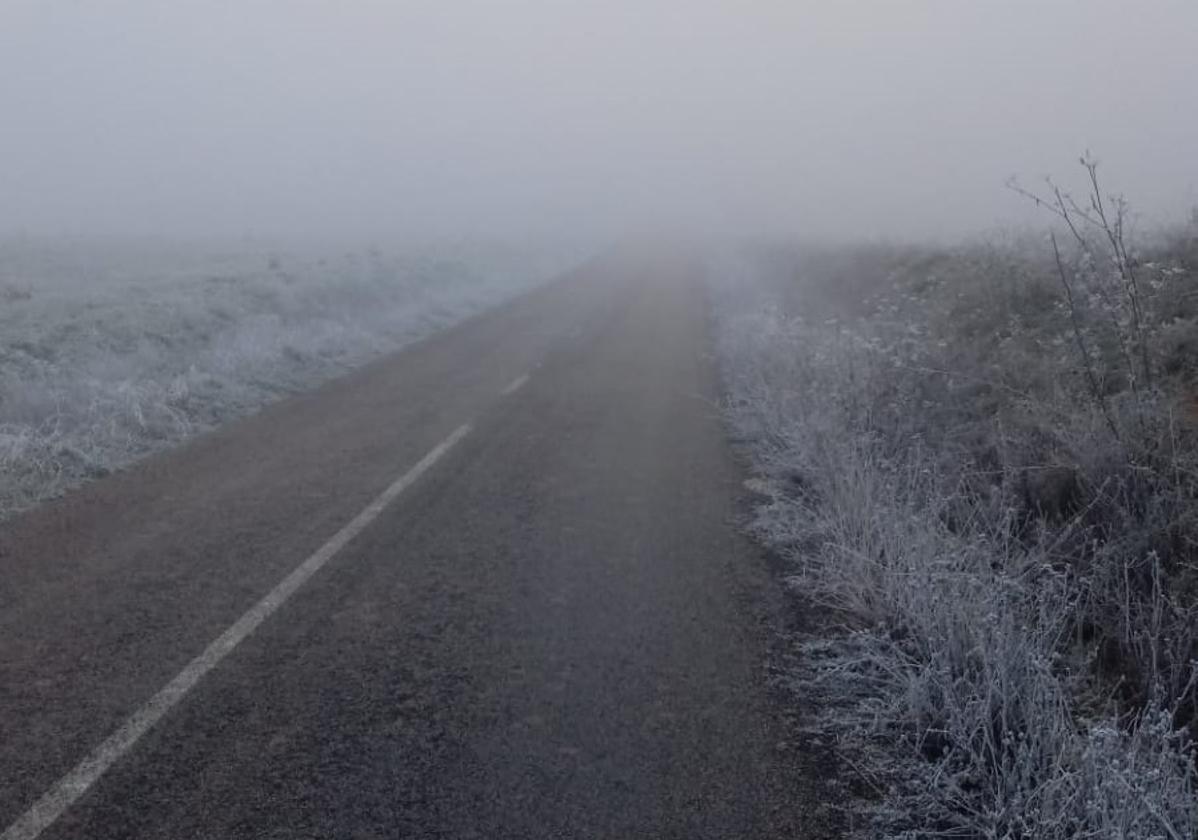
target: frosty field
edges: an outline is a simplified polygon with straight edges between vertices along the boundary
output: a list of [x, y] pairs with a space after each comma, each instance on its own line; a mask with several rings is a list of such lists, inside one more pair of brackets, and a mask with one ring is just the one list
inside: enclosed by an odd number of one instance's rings
[[31, 506], [83, 480], [101, 476], [155, 450], [169, 446], [447, 326], [549, 278], [571, 263], [567, 252], [493, 245], [386, 247], [229, 242], [110, 241], [106, 240], [0, 239], [0, 518]]

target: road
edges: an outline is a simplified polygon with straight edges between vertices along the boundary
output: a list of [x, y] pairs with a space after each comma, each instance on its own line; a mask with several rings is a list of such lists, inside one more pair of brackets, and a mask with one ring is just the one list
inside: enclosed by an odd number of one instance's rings
[[767, 638], [778, 608], [769, 569], [736, 529], [741, 478], [720, 426], [703, 291], [694, 266], [658, 255], [639, 254], [596, 261], [568, 277], [349, 375], [67, 495], [0, 527], [0, 822], [8, 838], [740, 838], [797, 836], [803, 826], [803, 787], [765, 675]]

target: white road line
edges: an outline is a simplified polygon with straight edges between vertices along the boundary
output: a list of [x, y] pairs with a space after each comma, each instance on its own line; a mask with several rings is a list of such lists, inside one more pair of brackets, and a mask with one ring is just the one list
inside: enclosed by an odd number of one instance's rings
[[529, 380], [529, 374], [523, 374], [507, 385], [500, 393], [501, 396], [508, 396], [514, 393], [526, 384]]
[[199, 682], [201, 678], [215, 667], [348, 543], [371, 523], [392, 501], [417, 480], [472, 430], [466, 423], [434, 448], [406, 473], [389, 486], [360, 513], [285, 578], [263, 598], [236, 621], [120, 727], [55, 784], [0, 836], [0, 840], [33, 840], [65, 813], [94, 783]]

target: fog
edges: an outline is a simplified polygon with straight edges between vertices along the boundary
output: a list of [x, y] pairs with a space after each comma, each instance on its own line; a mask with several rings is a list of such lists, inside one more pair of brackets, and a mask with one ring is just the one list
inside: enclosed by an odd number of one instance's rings
[[0, 12], [0, 231], [36, 233], [288, 234], [407, 233], [422, 235], [625, 234], [657, 229], [830, 235], [945, 236], [1025, 219], [1025, 205], [1002, 186], [1010, 174], [1072, 176], [1078, 152], [1093, 148], [1113, 189], [1125, 190], [1148, 222], [1170, 219], [1198, 202], [1193, 152], [1198, 146], [1198, 2], [1035, 2], [811, 2], [807, 0], [439, 0], [424, 2], [5, 0]]

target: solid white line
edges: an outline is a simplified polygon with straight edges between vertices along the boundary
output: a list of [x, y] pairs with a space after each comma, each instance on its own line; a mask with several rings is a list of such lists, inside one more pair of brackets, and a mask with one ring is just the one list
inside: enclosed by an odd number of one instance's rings
[[500, 393], [501, 396], [508, 396], [514, 393], [527, 383], [529, 380], [529, 374], [523, 374], [507, 385]]
[[225, 631], [121, 726], [51, 788], [0, 836], [0, 840], [34, 840], [73, 804], [123, 755], [199, 682], [201, 678], [216, 666], [349, 542], [372, 522], [392, 501], [417, 480], [472, 430], [468, 423], [460, 427], [387, 488], [362, 511]]

